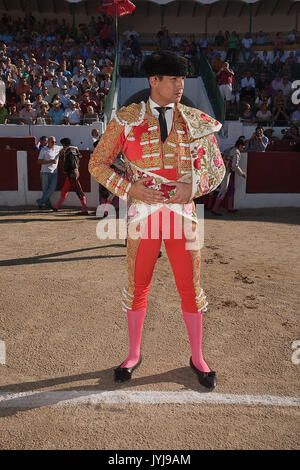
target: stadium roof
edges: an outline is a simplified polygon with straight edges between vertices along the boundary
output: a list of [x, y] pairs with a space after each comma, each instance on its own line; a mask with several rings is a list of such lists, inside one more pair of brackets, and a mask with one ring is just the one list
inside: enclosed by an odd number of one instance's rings
[[[26, 10], [29, 1], [31, 14], [45, 14], [49, 13], [58, 15], [71, 14], [72, 10], [72, 5], [65, 0], [0, 0], [0, 12], [10, 12], [19, 11], [21, 16]], [[291, 16], [296, 14], [297, 7], [300, 3], [298, 0], [258, 0], [252, 5], [253, 17], [261, 14], [273, 16], [274, 15], [284, 15]], [[251, 0], [216, 0], [215, 2], [207, 6], [208, 12], [208, 16], [235, 16], [239, 17], [248, 14], [248, 7], [247, 3]], [[205, 14], [206, 7], [200, 3], [202, 0], [172, 0], [170, 3], [166, 4], [166, 14], [170, 11], [177, 16], [187, 15], [198, 16]], [[76, 11], [87, 16], [98, 16], [98, 11], [97, 9], [101, 2], [100, 0], [84, 0], [76, 4]], [[150, 16], [159, 14], [160, 5], [153, 3], [160, 0], [132, 0], [138, 9], [143, 9], [146, 15]], [[213, 0], [203, 0], [203, 2]]]

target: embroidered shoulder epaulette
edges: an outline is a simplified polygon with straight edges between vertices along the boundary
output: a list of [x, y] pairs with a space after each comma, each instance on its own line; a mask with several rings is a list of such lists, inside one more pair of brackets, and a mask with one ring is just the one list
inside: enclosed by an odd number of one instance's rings
[[200, 110], [195, 108], [189, 107], [178, 103], [178, 108], [183, 117], [187, 124], [191, 135], [195, 139], [197, 139], [218, 131], [222, 128], [222, 124], [212, 117]]
[[117, 122], [121, 125], [128, 126], [138, 126], [143, 122], [145, 114], [146, 107], [146, 103], [143, 101], [137, 104], [133, 103], [128, 106], [124, 106], [116, 113], [115, 118]]

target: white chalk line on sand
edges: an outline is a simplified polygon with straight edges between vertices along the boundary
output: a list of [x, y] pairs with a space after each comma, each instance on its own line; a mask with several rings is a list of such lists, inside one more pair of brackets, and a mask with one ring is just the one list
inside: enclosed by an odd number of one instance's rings
[[300, 398], [291, 396], [253, 395], [246, 395], [211, 393], [202, 393], [194, 391], [137, 391], [133, 390], [127, 391], [88, 391], [83, 389], [76, 391], [63, 391], [27, 392], [13, 393], [7, 392], [0, 394], [0, 408], [36, 408], [46, 406], [63, 406], [89, 404], [93, 405], [100, 404], [207, 404], [250, 405], [280, 406], [283, 407], [300, 407]]

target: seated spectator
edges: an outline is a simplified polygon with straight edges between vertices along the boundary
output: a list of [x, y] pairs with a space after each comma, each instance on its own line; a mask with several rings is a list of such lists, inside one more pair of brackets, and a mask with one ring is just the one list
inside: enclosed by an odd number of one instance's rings
[[7, 124], [7, 121], [8, 111], [4, 103], [0, 101], [0, 124]]
[[287, 141], [288, 141], [292, 151], [296, 151], [299, 152], [300, 150], [300, 136], [298, 126], [292, 124], [289, 129], [284, 129], [281, 131], [283, 135], [282, 140]]
[[49, 116], [50, 116], [52, 120], [55, 125], [59, 125], [63, 123], [64, 121], [64, 111], [61, 106], [61, 104], [58, 100], [56, 100], [52, 102], [52, 107], [49, 112]]
[[80, 103], [80, 110], [82, 114], [86, 114], [87, 113], [87, 109], [90, 105], [96, 112], [98, 106], [96, 102], [90, 98], [90, 94], [87, 92], [85, 93], [84, 93], [82, 101]]
[[112, 61], [108, 61], [107, 65], [103, 65], [105, 66], [101, 68], [101, 73], [102, 75], [109, 74], [111, 76], [113, 72], [114, 68], [113, 66], [113, 62]]
[[19, 117], [20, 119], [19, 124], [30, 124], [35, 123], [36, 114], [37, 114], [35, 109], [32, 108], [32, 103], [28, 99], [25, 103], [25, 105], [19, 113]]
[[72, 77], [68, 77], [68, 94], [71, 96], [76, 95], [74, 96], [78, 96], [79, 95], [79, 91], [77, 86], [74, 83], [74, 81]]
[[300, 102], [297, 106], [297, 108], [291, 115], [291, 120], [293, 123], [294, 124], [298, 126], [300, 125]]
[[48, 105], [47, 101], [43, 99], [43, 97], [41, 93], [40, 93], [36, 95], [35, 100], [32, 104], [32, 106], [38, 113], [41, 109], [41, 106], [44, 104]]
[[99, 121], [99, 117], [97, 113], [95, 111], [92, 105], [87, 107], [87, 111], [83, 116], [83, 124], [86, 125], [93, 124], [91, 123], [95, 122]]
[[32, 90], [33, 95], [36, 96], [38, 94], [42, 93], [42, 80], [40, 78], [36, 78], [34, 81], [34, 84]]
[[228, 110], [231, 101], [232, 95], [232, 81], [234, 74], [234, 73], [229, 67], [229, 63], [225, 62], [223, 67], [219, 70], [216, 75], [219, 79], [219, 87], [221, 95], [224, 100], [226, 100], [226, 109]]
[[294, 29], [289, 33], [287, 43], [291, 45], [294, 44], [295, 44], [296, 41], [297, 31], [298, 30]]
[[275, 60], [277, 54], [281, 51], [283, 51], [283, 40], [281, 35], [282, 34], [278, 32], [274, 40], [274, 46], [273, 55]]
[[294, 52], [292, 51], [291, 51], [285, 62], [290, 65], [293, 65], [297, 63], [297, 59]]
[[176, 34], [175, 32], [174, 37], [170, 38], [172, 39], [173, 50], [175, 51], [179, 51], [182, 43], [182, 39], [179, 36], [177, 32]]
[[251, 107], [249, 103], [245, 103], [243, 110], [241, 113], [239, 118], [241, 122], [246, 123], [253, 123], [255, 120], [255, 114], [251, 109]]
[[268, 69], [270, 68], [270, 64], [271, 64], [270, 60], [268, 56], [268, 51], [263, 51], [262, 64], [264, 68], [264, 69]]
[[215, 37], [215, 45], [219, 47], [224, 45], [225, 41], [225, 38], [221, 30], [220, 30], [216, 36]]
[[256, 38], [256, 44], [259, 45], [264, 45], [265, 43], [265, 36], [263, 32], [264, 31], [259, 31], [259, 32]]
[[37, 114], [36, 125], [49, 125], [52, 123], [52, 119], [49, 114], [49, 107], [48, 103], [45, 103], [40, 106], [40, 110]]
[[130, 51], [126, 51], [125, 53], [124, 51], [120, 64], [120, 74], [124, 77], [128, 77], [133, 76], [133, 66], [132, 68], [133, 63], [133, 59], [130, 54]]
[[264, 152], [269, 144], [269, 140], [264, 134], [263, 128], [261, 126], [257, 126], [255, 131], [252, 136], [247, 142], [245, 150], [247, 152], [251, 151], [256, 152]]
[[[242, 48], [241, 50], [244, 61], [245, 62], [250, 61], [254, 54], [254, 51], [252, 47], [253, 41], [249, 33], [247, 33], [241, 42], [242, 42]], [[247, 59], [247, 55], [248, 53], [248, 57]]]
[[275, 95], [273, 102], [273, 116], [275, 125], [283, 125], [281, 126], [287, 125], [288, 120], [289, 122], [289, 117], [287, 108], [286, 104], [286, 100], [283, 94], [282, 90], [279, 89]]
[[67, 78], [64, 74], [63, 69], [59, 69], [57, 76], [58, 85], [60, 88], [60, 89], [65, 85], [67, 85], [68, 81], [67, 82]]
[[281, 83], [282, 83], [280, 74], [278, 73], [277, 72], [274, 79], [271, 83], [271, 85], [273, 92], [274, 93], [281, 89]]
[[253, 77], [252, 76], [250, 71], [247, 71], [245, 76], [241, 81], [241, 99], [245, 99], [245, 97], [250, 97], [254, 102], [255, 96], [255, 81]]
[[61, 94], [59, 94], [59, 100], [63, 106], [64, 109], [68, 108], [70, 103], [71, 96], [68, 92], [68, 87], [65, 85], [64, 84], [61, 88]]
[[57, 94], [59, 95], [60, 93], [60, 87], [59, 89], [57, 78], [53, 78], [52, 83], [51, 81], [51, 86], [48, 86], [48, 93], [51, 97], [53, 100], [53, 96]]
[[[131, 34], [130, 39], [128, 45], [129, 48], [130, 46], [131, 51], [134, 56], [139, 56], [137, 55], [141, 54], [140, 45], [138, 40], [136, 36], [132, 35]], [[167, 49], [171, 49], [172, 47], [172, 42], [171, 38], [167, 35], [167, 40], [168, 38], [167, 45]], [[166, 41], [166, 38], [165, 39]]]
[[80, 124], [81, 120], [82, 113], [80, 109], [78, 109], [76, 101], [70, 100], [70, 107], [66, 109], [64, 114], [65, 118], [65, 123], [68, 125], [73, 125]]
[[271, 112], [268, 108], [268, 107], [267, 103], [263, 103], [260, 108], [260, 109], [256, 114], [256, 120], [262, 125], [269, 125], [272, 120], [273, 117]]
[[31, 89], [30, 85], [27, 80], [26, 78], [20, 78], [18, 85], [16, 87], [16, 94], [19, 96], [24, 93], [29, 94], [27, 93], [31, 93]]
[[265, 88], [260, 91], [259, 92], [255, 100], [255, 104], [256, 108], [260, 109], [263, 104], [266, 104], [269, 108], [271, 105], [271, 98], [267, 96], [267, 92], [266, 88]]
[[107, 95], [111, 86], [111, 81], [110, 76], [109, 74], [105, 74], [104, 78], [105, 79], [100, 82], [100, 85], [101, 91], [105, 94], [103, 95]]
[[48, 87], [46, 87], [45, 84], [42, 88], [42, 97], [44, 101], [46, 101], [49, 105], [52, 101], [52, 98], [48, 92]]
[[16, 104], [12, 104], [9, 108], [7, 118], [7, 124], [19, 124], [20, 120], [19, 116], [19, 112]]
[[235, 105], [237, 109], [239, 108], [240, 98], [240, 92], [241, 88], [238, 80], [234, 75], [232, 85], [232, 94], [231, 103]]
[[281, 82], [279, 85], [279, 89], [282, 90], [283, 94], [286, 99], [289, 98], [292, 92], [292, 84], [289, 80], [288, 76], [284, 75], [282, 78]]

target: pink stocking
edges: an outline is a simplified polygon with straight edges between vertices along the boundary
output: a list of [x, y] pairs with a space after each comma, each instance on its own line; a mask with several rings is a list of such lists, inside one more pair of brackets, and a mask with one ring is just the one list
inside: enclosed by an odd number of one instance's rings
[[138, 310], [135, 311], [127, 309], [128, 332], [129, 334], [129, 353], [126, 359], [120, 366], [124, 368], [129, 368], [134, 366], [138, 362], [140, 355], [140, 349], [142, 333], [143, 325], [146, 313], [146, 309]]
[[202, 311], [195, 313], [191, 313], [183, 312], [183, 317], [187, 328], [190, 344], [192, 355], [192, 361], [195, 367], [202, 372], [210, 372], [210, 369], [204, 360], [202, 354]]

